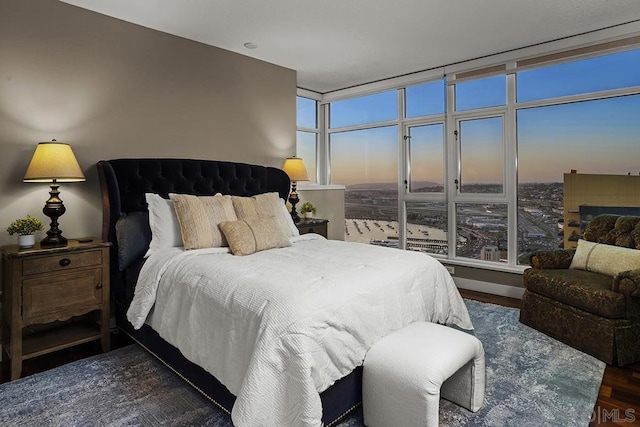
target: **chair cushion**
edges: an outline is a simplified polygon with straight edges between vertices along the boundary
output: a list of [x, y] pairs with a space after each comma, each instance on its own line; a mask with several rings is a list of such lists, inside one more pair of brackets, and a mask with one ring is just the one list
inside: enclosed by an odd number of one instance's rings
[[625, 309], [625, 300], [623, 295], [612, 290], [612, 280], [611, 276], [583, 270], [568, 269], [542, 270], [530, 268], [524, 271], [524, 284], [528, 290], [597, 315], [611, 319], [624, 318], [626, 314]]

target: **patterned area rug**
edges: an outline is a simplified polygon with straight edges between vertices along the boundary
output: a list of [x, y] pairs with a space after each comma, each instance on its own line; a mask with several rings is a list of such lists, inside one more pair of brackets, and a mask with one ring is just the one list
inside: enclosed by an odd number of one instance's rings
[[[98, 425], [121, 426], [180, 426], [189, 425], [226, 427], [232, 425], [228, 416], [137, 345], [131, 345], [105, 354], [92, 357], [0, 386], [0, 425], [23, 426], [73, 426]], [[517, 310], [465, 299], [478, 336], [485, 348], [487, 365], [487, 385], [486, 402], [482, 409], [474, 414], [447, 401], [441, 400], [440, 424], [444, 426], [588, 426], [604, 370], [605, 364], [519, 323]], [[361, 412], [356, 412], [341, 423], [340, 427], [363, 426]]]

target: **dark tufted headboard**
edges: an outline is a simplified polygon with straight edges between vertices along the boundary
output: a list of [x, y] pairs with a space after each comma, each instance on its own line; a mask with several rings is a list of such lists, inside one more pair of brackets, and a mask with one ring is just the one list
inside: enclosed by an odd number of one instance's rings
[[269, 192], [278, 192], [281, 198], [286, 200], [290, 189], [290, 181], [286, 173], [278, 168], [221, 161], [181, 159], [116, 159], [97, 162], [102, 196], [103, 215], [102, 238], [113, 243], [111, 250], [110, 265], [112, 294], [117, 302], [123, 300], [124, 290], [124, 278], [118, 267], [118, 249], [115, 228], [116, 223], [123, 215], [135, 212], [147, 212], [145, 193], [156, 193], [168, 199], [168, 193], [178, 193], [200, 195], [212, 195], [218, 193], [242, 196], [249, 196]]

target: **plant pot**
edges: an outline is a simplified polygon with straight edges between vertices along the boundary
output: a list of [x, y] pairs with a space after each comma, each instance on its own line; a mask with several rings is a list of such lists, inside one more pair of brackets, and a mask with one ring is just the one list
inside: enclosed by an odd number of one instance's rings
[[25, 249], [28, 248], [32, 248], [35, 244], [35, 235], [31, 234], [32, 235], [19, 235], [18, 238], [18, 246]]
[[303, 214], [305, 219], [312, 219], [313, 217], [313, 212], [306, 212]]

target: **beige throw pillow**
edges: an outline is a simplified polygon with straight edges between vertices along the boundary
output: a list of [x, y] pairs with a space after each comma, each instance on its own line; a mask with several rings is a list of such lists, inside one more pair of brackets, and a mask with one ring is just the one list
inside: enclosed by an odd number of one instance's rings
[[[259, 218], [258, 211], [256, 207], [256, 201], [254, 197], [248, 197], [232, 196], [233, 207], [235, 211], [236, 215], [239, 220], [254, 220]], [[263, 216], [273, 216], [265, 212]]]
[[640, 269], [640, 250], [627, 248], [592, 242], [580, 239], [571, 264], [569, 268], [586, 270], [608, 275], [613, 276], [621, 272], [636, 269]]
[[298, 236], [299, 232], [286, 208], [283, 200], [279, 198], [278, 193], [273, 192], [271, 193], [265, 193], [250, 197], [246, 197], [232, 196], [233, 204], [238, 219], [243, 220], [251, 220], [269, 217], [274, 218], [276, 223], [288, 237]]
[[224, 234], [234, 255], [249, 255], [263, 250], [290, 246], [289, 238], [284, 234], [282, 230], [276, 223], [274, 218], [268, 217], [267, 218], [230, 221], [220, 223], [220, 228]]
[[232, 201], [230, 196], [217, 195], [213, 196], [198, 196], [170, 193], [169, 197], [173, 202], [182, 237], [184, 249], [196, 249], [229, 246], [224, 235], [219, 228], [220, 222], [237, 220]]

